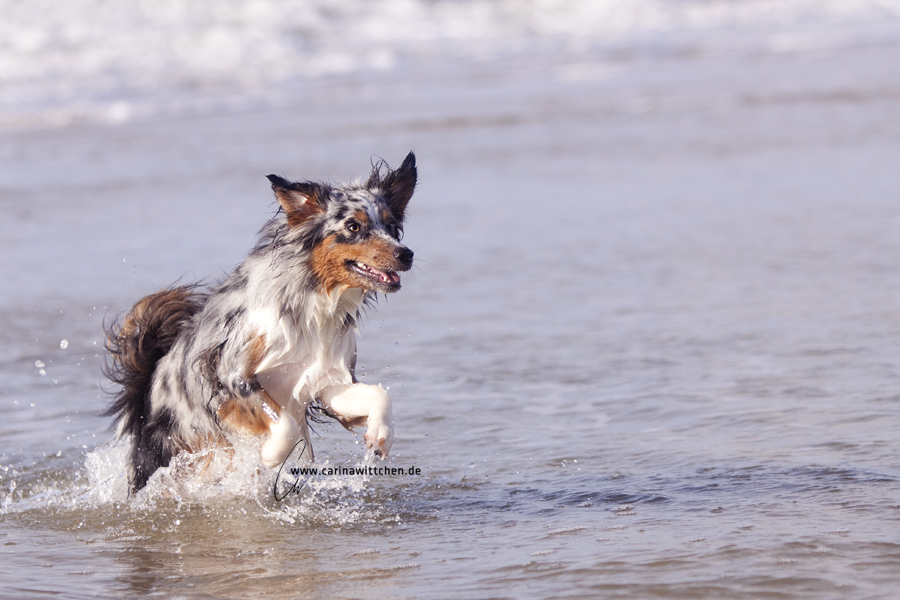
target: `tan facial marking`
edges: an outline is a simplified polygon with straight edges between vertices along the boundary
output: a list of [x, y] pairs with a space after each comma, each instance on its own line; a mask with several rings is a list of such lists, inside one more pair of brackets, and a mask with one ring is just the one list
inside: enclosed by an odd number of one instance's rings
[[393, 254], [394, 246], [380, 237], [371, 237], [365, 242], [354, 244], [347, 244], [338, 242], [335, 235], [326, 238], [313, 250], [311, 263], [313, 270], [327, 293], [335, 287], [342, 284], [352, 287], [370, 289], [368, 282], [360, 276], [354, 274], [346, 268], [347, 261], [360, 262], [377, 269], [388, 270], [396, 270], [398, 265]]
[[358, 223], [364, 228], [367, 228], [369, 224], [369, 219], [368, 215], [365, 211], [361, 210], [357, 210], [353, 215], [353, 219]]

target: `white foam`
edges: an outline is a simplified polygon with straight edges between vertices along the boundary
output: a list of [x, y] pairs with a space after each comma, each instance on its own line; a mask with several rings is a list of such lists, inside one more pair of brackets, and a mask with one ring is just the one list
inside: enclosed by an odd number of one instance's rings
[[[316, 523], [337, 526], [360, 522], [396, 521], [396, 517], [379, 504], [367, 500], [369, 477], [364, 475], [318, 476], [305, 478], [297, 493], [284, 494], [294, 479], [288, 475], [291, 467], [311, 466], [306, 462], [288, 461], [282, 473], [282, 481], [288, 478], [288, 485], [282, 485], [278, 499], [273, 492], [279, 470], [267, 469], [260, 464], [258, 442], [239, 443], [231, 452], [223, 451], [182, 454], [174, 458], [168, 467], [161, 468], [152, 476], [145, 487], [129, 499], [125, 470], [128, 452], [128, 443], [112, 441], [87, 454], [84, 465], [87, 477], [87, 486], [58, 486], [52, 490], [43, 490], [26, 504], [18, 503], [17, 510], [46, 506], [50, 495], [59, 498], [54, 504], [69, 506], [73, 510], [91, 509], [113, 504], [136, 513], [156, 510], [160, 502], [174, 501], [179, 504], [238, 506], [248, 499], [259, 507], [260, 513], [276, 520], [292, 523]], [[321, 468], [331, 466], [327, 459], [312, 465]], [[374, 463], [371, 455], [358, 465]]]
[[[836, 43], [834, 36], [809, 31], [821, 26], [833, 30], [850, 24], [882, 27], [900, 20], [900, 0], [511, 0], [472, 0], [465, 2], [422, 0], [197, 0], [110, 2], [98, 0], [70, 0], [62, 4], [53, 0], [0, 0], [0, 86], [5, 91], [0, 106], [0, 126], [32, 123], [63, 124], [82, 119], [117, 123], [161, 112], [198, 111], [279, 102], [278, 86], [285, 82], [332, 73], [391, 70], [408, 61], [466, 57], [484, 61], [511, 52], [526, 52], [543, 40], [557, 40], [569, 50], [650, 40], [657, 43], [672, 35], [689, 36], [708, 44], [734, 44], [734, 30], [758, 28], [804, 29], [804, 46]], [[841, 35], [866, 36], [868, 29]], [[762, 47], [771, 32], [760, 33]]]
[[[274, 493], [278, 471], [260, 465], [258, 441], [239, 443], [233, 450], [179, 455], [169, 465], [156, 471], [142, 490], [129, 498], [126, 470], [129, 450], [128, 442], [113, 440], [85, 454], [83, 468], [67, 469], [69, 476], [61, 476], [57, 469], [46, 470], [40, 467], [23, 472], [14, 472], [7, 467], [9, 486], [0, 496], [0, 514], [19, 514], [31, 511], [46, 512], [48, 508], [61, 509], [86, 522], [95, 522], [89, 515], [115, 513], [118, 523], [127, 523], [131, 519], [144, 519], [146, 515], [165, 515], [174, 507], [213, 506], [217, 512], [246, 514], [249, 502], [255, 514], [280, 522], [332, 526], [338, 527], [356, 523], [396, 523], [399, 519], [384, 502], [380, 501], [366, 474], [302, 477], [297, 493], [285, 493], [297, 478], [289, 475], [291, 467], [312, 466], [308, 463], [289, 460], [283, 471], [278, 498]], [[322, 469], [333, 465], [326, 458], [313, 465]], [[354, 466], [375, 465], [370, 453], [364, 461]]]
[[128, 483], [125, 471], [128, 457], [129, 445], [121, 441], [114, 440], [87, 453], [85, 460], [85, 469], [88, 481], [88, 488], [78, 500], [95, 505], [126, 501], [128, 496]]

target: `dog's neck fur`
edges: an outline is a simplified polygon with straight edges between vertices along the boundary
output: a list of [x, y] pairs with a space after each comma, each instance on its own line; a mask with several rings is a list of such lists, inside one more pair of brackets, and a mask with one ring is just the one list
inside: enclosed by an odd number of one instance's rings
[[344, 285], [334, 287], [330, 292], [326, 292], [321, 286], [307, 298], [305, 315], [299, 315], [306, 327], [310, 329], [316, 328], [320, 329], [324, 326], [332, 326], [335, 321], [354, 323], [358, 314], [365, 302], [368, 293], [360, 288], [354, 288]]
[[357, 317], [368, 296], [366, 290], [338, 285], [329, 293], [320, 285], [313, 286], [293, 269], [279, 269], [273, 274], [274, 265], [284, 264], [283, 261], [273, 261], [269, 252], [250, 257], [245, 264], [249, 292], [254, 301], [249, 313], [250, 321], [258, 334], [266, 337], [266, 354], [257, 368], [257, 373], [269, 372], [268, 383], [281, 390], [282, 402], [285, 394], [302, 403], [312, 399], [321, 387], [338, 383], [349, 384], [352, 380], [350, 361], [356, 348]]

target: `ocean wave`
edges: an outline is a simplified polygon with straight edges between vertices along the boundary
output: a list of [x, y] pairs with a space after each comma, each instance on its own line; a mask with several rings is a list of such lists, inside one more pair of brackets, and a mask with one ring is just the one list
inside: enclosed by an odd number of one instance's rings
[[[133, 0], [72, 0], [61, 4], [50, 0], [0, 0], [0, 125], [37, 123], [64, 124], [83, 119], [119, 122], [159, 112], [210, 111], [226, 105], [252, 105], [273, 102], [272, 88], [325, 75], [394, 71], [407, 65], [454, 60], [489, 61], [512, 54], [542, 51], [577, 53], [593, 49], [651, 43], [664, 46], [667, 38], [688, 39], [708, 48], [734, 43], [736, 31], [748, 34], [755, 44], [791, 46], [834, 44], [836, 27], [855, 37], [873, 35], [865, 26], [899, 28], [900, 0], [339, 0]], [[773, 38], [771, 30], [826, 28], [829, 34]]]

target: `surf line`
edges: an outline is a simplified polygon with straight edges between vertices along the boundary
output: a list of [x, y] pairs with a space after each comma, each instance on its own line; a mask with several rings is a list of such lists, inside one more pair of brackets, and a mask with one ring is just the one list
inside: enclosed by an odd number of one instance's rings
[[[300, 439], [293, 447], [286, 457], [279, 468], [273, 487], [273, 495], [276, 501], [280, 502], [291, 493], [299, 493], [300, 488], [304, 487], [309, 478], [308, 474], [304, 479], [298, 472], [297, 477], [293, 482], [289, 489], [280, 496], [278, 492], [278, 486], [287, 462], [299, 445], [303, 445], [297, 458], [302, 458], [307, 448], [307, 443], [305, 439]], [[292, 469], [292, 475], [294, 470]]]

